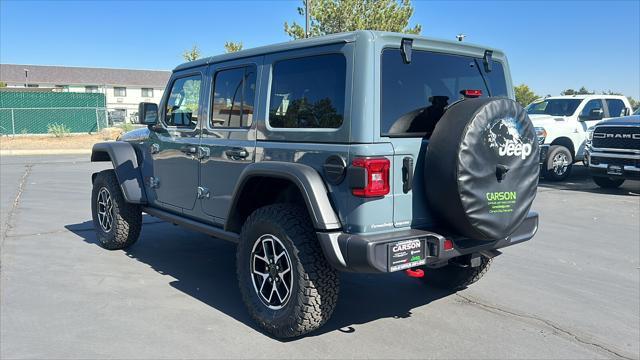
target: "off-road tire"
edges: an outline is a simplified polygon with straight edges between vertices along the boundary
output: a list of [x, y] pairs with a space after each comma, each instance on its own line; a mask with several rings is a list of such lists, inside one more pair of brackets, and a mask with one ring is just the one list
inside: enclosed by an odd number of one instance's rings
[[[243, 225], [237, 250], [237, 275], [242, 297], [250, 315], [264, 331], [278, 338], [288, 338], [303, 335], [320, 327], [329, 319], [337, 302], [339, 286], [339, 278], [337, 272], [326, 261], [305, 208], [290, 204], [274, 204], [257, 209], [249, 216]], [[291, 261], [292, 275], [292, 285], [289, 300], [281, 309], [273, 310], [264, 304], [254, 288], [251, 276], [252, 249], [256, 241], [265, 234], [275, 235], [281, 242], [287, 251]]]
[[493, 259], [481, 256], [481, 263], [478, 267], [465, 266], [465, 267], [452, 263], [440, 268], [423, 268], [424, 272], [423, 281], [427, 284], [441, 289], [457, 291], [463, 289], [476, 282], [483, 277], [488, 270]]
[[619, 187], [624, 183], [625, 179], [614, 179], [606, 177], [594, 176], [593, 175], [593, 180], [599, 187], [609, 189], [614, 189]]
[[[561, 145], [552, 145], [549, 149], [548, 154], [545, 165], [544, 174], [543, 174], [545, 179], [551, 181], [562, 181], [569, 177], [571, 173], [573, 164], [573, 157], [569, 149]], [[554, 158], [557, 156], [564, 156], [569, 162], [569, 164], [564, 172], [560, 173], [556, 172], [554, 168]]]
[[[94, 179], [92, 193], [91, 201], [93, 222], [99, 244], [106, 249], [113, 250], [124, 249], [136, 242], [140, 233], [142, 222], [142, 213], [139, 205], [128, 203], [124, 200], [121, 189], [115, 174], [114, 170], [105, 170], [98, 173]], [[107, 190], [112, 199], [113, 205], [113, 220], [111, 229], [107, 231], [101, 226], [98, 217], [98, 195], [103, 188]]]

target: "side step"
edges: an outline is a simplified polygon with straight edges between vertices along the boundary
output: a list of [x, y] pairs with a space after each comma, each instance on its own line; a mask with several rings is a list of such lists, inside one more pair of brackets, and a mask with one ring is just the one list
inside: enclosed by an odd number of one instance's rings
[[189, 229], [222, 239], [236, 243], [239, 243], [239, 235], [205, 223], [183, 217], [166, 211], [148, 207], [144, 207], [142, 211], [150, 215], [174, 224], [183, 226]]

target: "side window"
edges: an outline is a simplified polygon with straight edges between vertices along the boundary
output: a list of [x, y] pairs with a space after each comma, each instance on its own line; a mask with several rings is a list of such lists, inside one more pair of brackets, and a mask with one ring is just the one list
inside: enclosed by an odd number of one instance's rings
[[166, 106], [165, 113], [165, 119], [166, 125], [189, 128], [193, 129], [197, 126], [200, 94], [201, 75], [188, 76], [190, 77], [179, 78], [174, 81]]
[[344, 112], [346, 69], [346, 58], [341, 54], [329, 54], [316, 56], [279, 61], [273, 65], [269, 112], [269, 125], [275, 128], [339, 128], [343, 122]]
[[623, 101], [619, 99], [607, 99], [604, 101], [606, 101], [609, 113], [609, 117], [617, 117], [624, 116], [625, 105]]
[[256, 82], [256, 66], [247, 66], [245, 67], [237, 68], [215, 72], [214, 81], [213, 109], [210, 123], [212, 127], [230, 127], [234, 128], [249, 127], [253, 119]]
[[598, 99], [595, 100], [591, 100], [587, 102], [580, 115], [581, 116], [588, 117], [591, 111], [597, 109], [603, 110], [603, 105], [602, 100]]

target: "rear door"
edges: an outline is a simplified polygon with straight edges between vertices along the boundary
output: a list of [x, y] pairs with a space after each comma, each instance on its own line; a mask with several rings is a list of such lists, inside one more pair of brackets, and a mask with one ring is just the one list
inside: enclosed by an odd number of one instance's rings
[[227, 216], [234, 189], [242, 171], [250, 164], [255, 161], [257, 100], [258, 79], [263, 57], [256, 57], [212, 65], [208, 69], [212, 82], [206, 121], [203, 122], [202, 136], [200, 146], [202, 152], [201, 161], [200, 186], [203, 193], [200, 200], [203, 212], [212, 217], [215, 222], [222, 224]]
[[399, 49], [383, 49], [381, 60], [381, 137], [387, 137], [394, 147], [394, 154], [392, 179], [394, 200], [394, 225], [398, 227], [431, 225], [433, 221], [426, 200], [424, 180], [424, 158], [431, 134], [448, 106], [463, 98], [461, 90], [481, 90], [482, 97], [493, 96], [509, 97], [503, 63], [494, 59], [491, 73], [485, 70], [482, 58], [417, 50], [414, 47], [411, 64], [404, 63]]

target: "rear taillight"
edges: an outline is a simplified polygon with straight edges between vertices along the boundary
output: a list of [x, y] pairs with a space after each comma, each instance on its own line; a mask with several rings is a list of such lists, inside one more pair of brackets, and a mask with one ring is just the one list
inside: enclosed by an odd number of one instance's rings
[[353, 167], [365, 169], [362, 175], [364, 177], [364, 181], [358, 182], [364, 186], [360, 187], [352, 188], [352, 194], [359, 197], [380, 197], [388, 194], [390, 190], [389, 177], [390, 161], [385, 158], [355, 158], [352, 162]]

